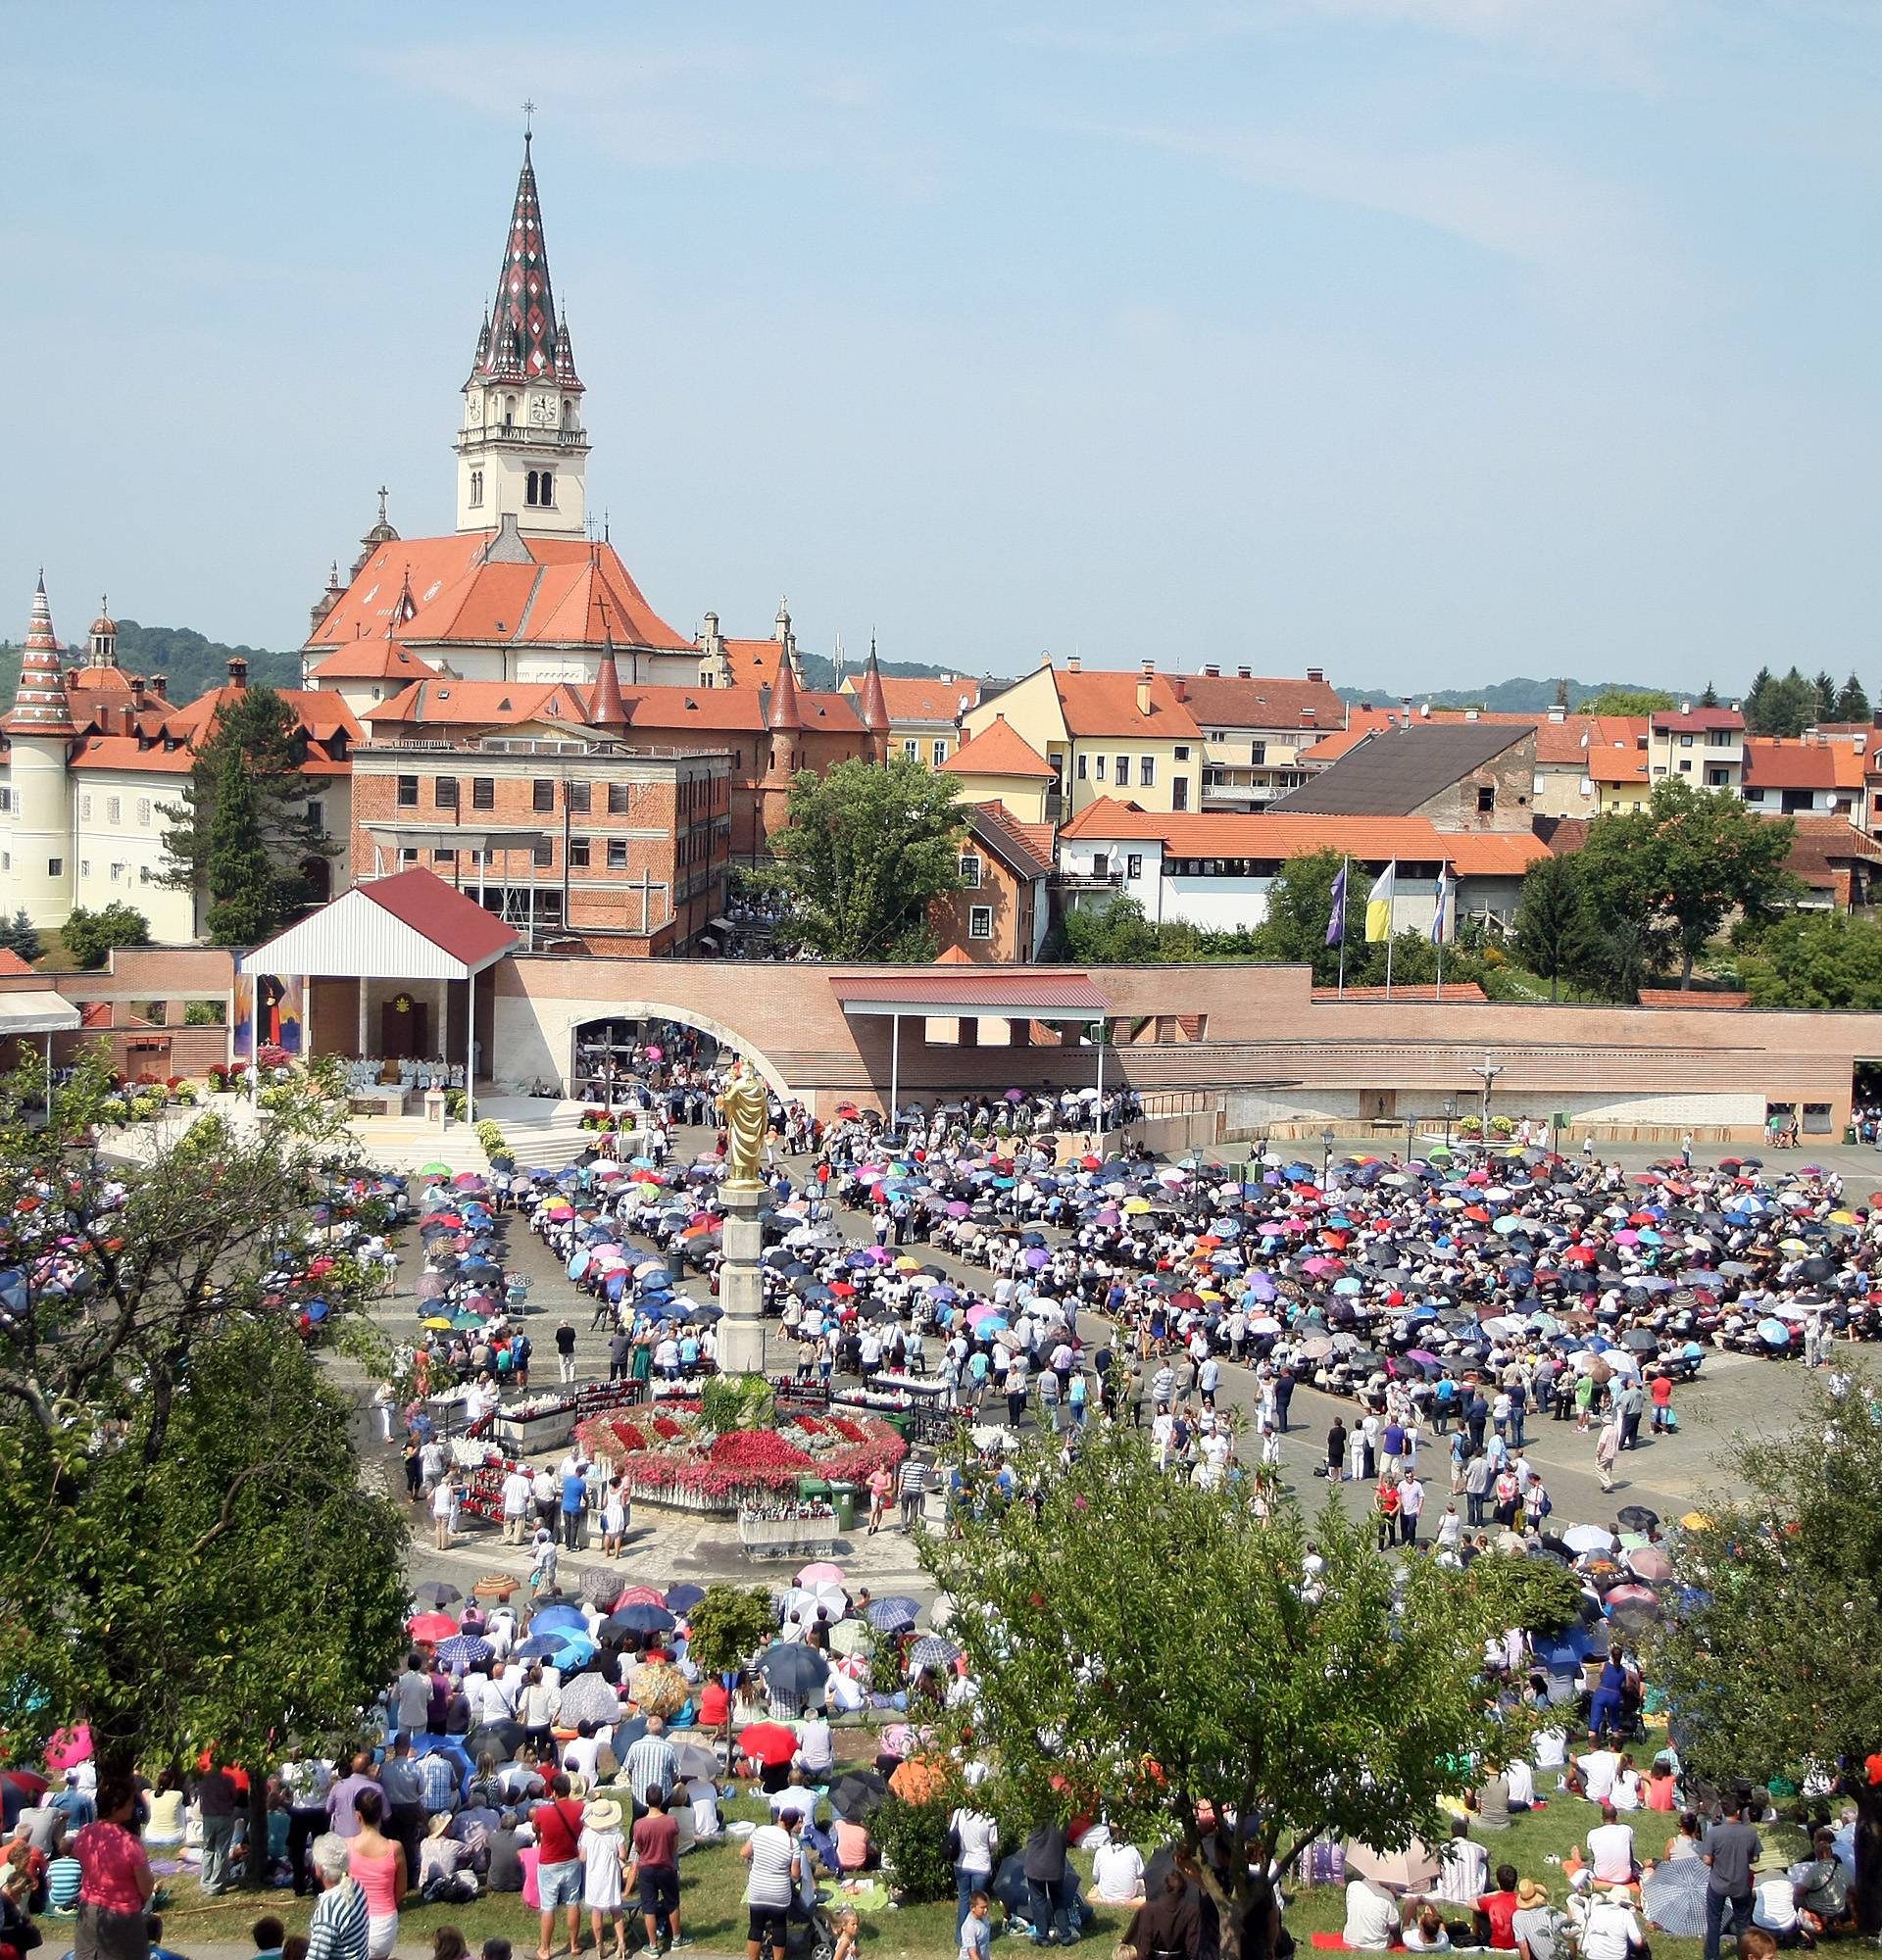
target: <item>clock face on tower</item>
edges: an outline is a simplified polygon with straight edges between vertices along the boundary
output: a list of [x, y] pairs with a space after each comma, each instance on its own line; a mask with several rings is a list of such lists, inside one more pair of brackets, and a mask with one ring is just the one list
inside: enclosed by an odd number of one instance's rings
[[539, 396], [532, 400], [529, 411], [531, 419], [536, 425], [545, 425], [554, 420], [556, 414], [555, 406], [547, 397]]
[[470, 424], [479, 424], [482, 417], [481, 398], [472, 392], [468, 398], [467, 419]]

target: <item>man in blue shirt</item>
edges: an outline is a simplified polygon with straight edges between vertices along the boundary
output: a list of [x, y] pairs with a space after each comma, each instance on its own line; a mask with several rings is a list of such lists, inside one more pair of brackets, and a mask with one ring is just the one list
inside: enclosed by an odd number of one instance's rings
[[561, 1508], [565, 1546], [570, 1550], [579, 1548], [582, 1514], [586, 1499], [586, 1478], [582, 1470], [576, 1467], [564, 1475], [562, 1482]]

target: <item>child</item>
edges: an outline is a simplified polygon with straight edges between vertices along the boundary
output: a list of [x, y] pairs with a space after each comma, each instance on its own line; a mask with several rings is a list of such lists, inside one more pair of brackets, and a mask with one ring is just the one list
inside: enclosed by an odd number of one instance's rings
[[857, 1960], [860, 1949], [860, 1917], [854, 1907], [843, 1911], [835, 1917], [836, 1939], [831, 1960]]
[[532, 1568], [529, 1582], [532, 1595], [551, 1593], [557, 1591], [558, 1544], [553, 1533], [545, 1527], [537, 1526], [532, 1543]]
[[[962, 1923], [958, 1960], [991, 1960], [990, 1898], [985, 1890], [975, 1890], [970, 1897], [967, 1916]], [[837, 1960], [844, 1960], [844, 1950], [839, 1941]], [[854, 1920], [856, 1916], [853, 1912], [848, 1918]]]

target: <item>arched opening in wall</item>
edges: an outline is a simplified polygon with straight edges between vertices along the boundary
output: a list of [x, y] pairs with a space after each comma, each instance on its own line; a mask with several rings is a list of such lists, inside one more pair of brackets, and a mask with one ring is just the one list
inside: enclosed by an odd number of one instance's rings
[[570, 1028], [567, 1069], [570, 1098], [603, 1107], [656, 1102], [678, 1112], [674, 1120], [714, 1124], [718, 1121], [712, 1099], [735, 1059], [742, 1058], [759, 1072], [780, 1099], [789, 1100], [791, 1089], [768, 1058], [710, 1018], [662, 1004], [635, 1003], [575, 1023]]

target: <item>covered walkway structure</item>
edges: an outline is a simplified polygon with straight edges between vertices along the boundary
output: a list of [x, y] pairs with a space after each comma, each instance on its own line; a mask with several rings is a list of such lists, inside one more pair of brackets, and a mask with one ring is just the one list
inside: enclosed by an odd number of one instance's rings
[[[253, 1008], [244, 1016], [238, 1001], [233, 1058], [253, 1061], [261, 1044], [259, 1004], [268, 988], [298, 1004], [300, 1053], [313, 1055], [317, 1024], [323, 1052], [380, 1066], [434, 1061], [446, 1072], [461, 1066], [469, 1120], [474, 1120], [474, 1088], [491, 1015], [486, 998], [479, 1020], [477, 978], [512, 953], [520, 942], [519, 932], [422, 867], [356, 886], [239, 960], [238, 997], [246, 980]], [[350, 1039], [343, 1033], [352, 1006]]]

